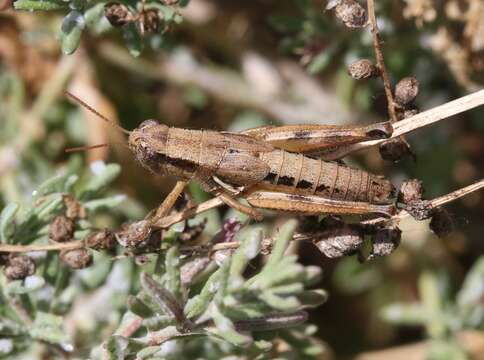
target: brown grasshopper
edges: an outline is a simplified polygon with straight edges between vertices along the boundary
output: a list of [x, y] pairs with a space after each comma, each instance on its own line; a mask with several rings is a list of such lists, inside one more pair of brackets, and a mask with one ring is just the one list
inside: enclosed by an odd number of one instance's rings
[[[327, 126], [323, 125], [267, 127], [256, 128], [240, 133], [171, 128], [154, 120], [146, 120], [129, 133], [128, 145], [142, 165], [157, 174], [169, 174], [185, 181], [195, 180], [207, 191], [218, 197], [228, 205], [259, 220], [263, 217], [256, 208], [295, 212], [303, 214], [360, 214], [377, 213], [389, 216], [395, 213], [395, 187], [383, 177], [337, 163], [323, 160], [313, 155], [317, 153], [326, 153], [338, 147], [359, 142], [390, 137], [393, 130], [391, 124], [387, 122], [360, 127], [352, 126]], [[68, 95], [104, 119], [109, 121], [73, 95]], [[236, 196], [243, 196], [251, 206], [244, 205], [236, 200]]]

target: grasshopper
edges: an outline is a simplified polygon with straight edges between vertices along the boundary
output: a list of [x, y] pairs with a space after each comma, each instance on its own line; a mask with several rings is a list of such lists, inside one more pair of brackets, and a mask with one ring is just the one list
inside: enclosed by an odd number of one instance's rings
[[[273, 127], [269, 126], [252, 129], [241, 133], [223, 132], [204, 130], [192, 130], [169, 127], [154, 120], [145, 120], [133, 131], [121, 130], [129, 134], [128, 145], [139, 162], [153, 173], [172, 175], [183, 181], [196, 180], [204, 190], [218, 197], [226, 204], [258, 220], [263, 217], [258, 209], [267, 209], [311, 215], [318, 214], [368, 214], [377, 213], [389, 216], [395, 213], [395, 187], [383, 177], [331, 161], [324, 161], [324, 155], [339, 147], [364, 141], [391, 137], [393, 129], [389, 122], [379, 123], [367, 126], [344, 126], [306, 125]], [[105, 120], [109, 121], [73, 95], [66, 94]], [[242, 195], [250, 205], [244, 205], [235, 199]]]

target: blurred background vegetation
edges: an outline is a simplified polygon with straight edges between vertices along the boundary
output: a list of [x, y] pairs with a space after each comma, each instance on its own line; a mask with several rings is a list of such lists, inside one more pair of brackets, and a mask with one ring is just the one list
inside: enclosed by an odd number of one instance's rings
[[[333, 124], [378, 122], [387, 118], [384, 91], [380, 80], [355, 81], [347, 74], [347, 65], [360, 58], [374, 59], [369, 29], [348, 29], [327, 10], [325, 0], [231, 0], [145, 1], [154, 16], [138, 17], [142, 5], [133, 0], [121, 1], [113, 17], [127, 22], [114, 27], [105, 16], [112, 5], [102, 1], [0, 0], [0, 197], [2, 242], [25, 244], [46, 238], [45, 226], [60, 209], [59, 194], [70, 191], [89, 211], [89, 220], [79, 226], [76, 240], [92, 229], [120, 227], [126, 221], [139, 220], [160, 203], [174, 185], [174, 179], [155, 176], [140, 167], [126, 147], [124, 136], [62, 96], [65, 88], [129, 130], [151, 117], [171, 126], [235, 131], [267, 124]], [[302, 341], [288, 341], [294, 352], [278, 353], [281, 357], [384, 359], [393, 358], [484, 359], [484, 242], [482, 236], [483, 194], [478, 192], [447, 206], [454, 223], [454, 232], [439, 240], [422, 221], [404, 220], [402, 244], [392, 255], [360, 265], [355, 257], [328, 260], [308, 242], [290, 246], [303, 265], [321, 267], [324, 273], [318, 285], [331, 295], [326, 303], [309, 311], [309, 321], [318, 326], [301, 334], [311, 334], [319, 351]], [[401, 0], [376, 2], [386, 64], [393, 83], [406, 76], [415, 76], [421, 84], [416, 104], [425, 110], [484, 87], [484, 4], [482, 0]], [[107, 254], [96, 253], [92, 267], [76, 272], [61, 267], [55, 255], [38, 255], [37, 279], [14, 286], [3, 277], [0, 304], [12, 296], [27, 307], [27, 311], [61, 315], [62, 325], [76, 345], [72, 358], [88, 358], [91, 350], [110, 337], [125, 312], [127, 296], [139, 291], [139, 268], [130, 258], [113, 262]], [[396, 164], [382, 161], [376, 149], [366, 150], [346, 162], [388, 177], [397, 185], [409, 177], [423, 180], [427, 198], [442, 195], [484, 177], [484, 111], [482, 107], [413, 133], [408, 139], [418, 159], [406, 158]], [[8, 326], [9, 310], [0, 309], [0, 354], [19, 359], [19, 351], [29, 350], [30, 358], [70, 358], [68, 346], [53, 350], [29, 343], [28, 338], [63, 345], [63, 336], [48, 340], [37, 333], [52, 331], [40, 319], [39, 330], [26, 335]], [[211, 211], [203, 236], [210, 237], [218, 231], [223, 220], [237, 215], [230, 209]], [[232, 349], [201, 350], [203, 341], [183, 354], [187, 358], [198, 352], [199, 357], [252, 356]], [[260, 226], [271, 235], [288, 216], [270, 214]], [[78, 154], [65, 154], [66, 147], [108, 143], [110, 147]], [[14, 202], [26, 211], [17, 221], [24, 231], [8, 229], [9, 212], [15, 213]], [[113, 302], [104, 315], [94, 308], [101, 301]], [[192, 196], [198, 202], [207, 196], [191, 185]], [[52, 196], [47, 202], [36, 203], [39, 197]]]

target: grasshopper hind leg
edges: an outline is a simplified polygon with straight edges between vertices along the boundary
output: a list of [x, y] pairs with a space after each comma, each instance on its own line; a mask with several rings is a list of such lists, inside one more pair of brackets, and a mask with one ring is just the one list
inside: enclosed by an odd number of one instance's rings
[[251, 217], [255, 220], [258, 221], [262, 221], [264, 217], [262, 213], [259, 211], [250, 206], [249, 206], [242, 204], [230, 196], [230, 195], [226, 193], [222, 193], [218, 195], [218, 196], [224, 203], [234, 209], [247, 215]]
[[367, 214], [376, 213], [390, 217], [396, 213], [396, 208], [394, 204], [382, 205], [373, 204], [365, 202], [334, 200], [319, 196], [309, 195], [299, 195], [268, 191], [256, 191], [247, 196], [247, 200], [253, 207], [292, 212], [310, 215], [329, 214]]

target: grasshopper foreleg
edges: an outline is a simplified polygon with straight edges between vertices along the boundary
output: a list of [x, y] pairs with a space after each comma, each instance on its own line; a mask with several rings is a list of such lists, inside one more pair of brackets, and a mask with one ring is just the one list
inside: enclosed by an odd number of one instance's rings
[[169, 214], [179, 196], [182, 194], [188, 181], [178, 181], [175, 186], [162, 203], [158, 208], [155, 213], [154, 217], [158, 219], [163, 217]]

